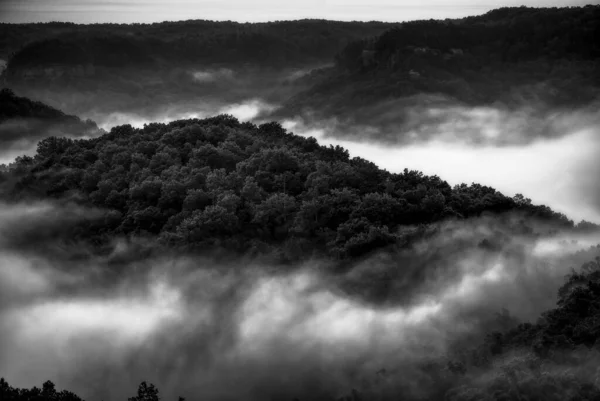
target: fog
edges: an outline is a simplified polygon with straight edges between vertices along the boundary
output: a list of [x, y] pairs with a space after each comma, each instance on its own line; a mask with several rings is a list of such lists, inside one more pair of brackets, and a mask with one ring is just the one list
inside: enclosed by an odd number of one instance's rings
[[43, 139], [52, 136], [66, 137], [83, 139], [93, 137], [102, 133], [93, 127], [87, 127], [82, 129], [83, 124], [69, 123], [49, 123], [41, 119], [29, 118], [25, 119], [11, 119], [0, 122], [0, 164], [10, 164], [17, 157], [25, 154], [30, 155], [35, 154], [38, 142]]
[[536, 203], [547, 205], [573, 219], [600, 222], [600, 188], [595, 178], [600, 170], [600, 161], [597, 156], [600, 149], [599, 113], [591, 109], [538, 113], [531, 110], [510, 111], [492, 108], [438, 107], [428, 109], [420, 106], [408, 111], [409, 118], [384, 130], [378, 127], [360, 127], [347, 134], [334, 120], [314, 123], [304, 119], [289, 119], [284, 122], [284, 127], [297, 134], [316, 137], [322, 144], [340, 145], [349, 150], [351, 156], [358, 156], [374, 162], [379, 166], [392, 172], [400, 172], [406, 168], [418, 170], [430, 175], [438, 175], [452, 185], [473, 182], [490, 186], [509, 196], [521, 193]]
[[19, 156], [26, 155], [33, 156], [36, 152], [38, 141], [51, 136], [67, 137], [75, 139], [83, 139], [98, 136], [116, 126], [129, 124], [136, 128], [141, 128], [145, 125], [153, 122], [168, 123], [175, 120], [197, 118], [201, 119], [220, 114], [230, 114], [242, 121], [252, 120], [262, 114], [271, 112], [276, 107], [261, 98], [243, 98], [238, 102], [229, 103], [216, 101], [206, 101], [157, 104], [151, 107], [135, 108], [131, 110], [106, 112], [100, 109], [91, 109], [79, 115], [82, 119], [90, 119], [95, 122], [100, 130], [91, 127], [82, 129], [82, 125], [49, 123], [42, 119], [10, 119], [0, 122], [0, 164], [10, 164]]
[[136, 128], [141, 128], [146, 124], [154, 122], [163, 123], [167, 123], [175, 120], [196, 118], [200, 119], [209, 117], [220, 114], [229, 114], [237, 118], [241, 121], [249, 121], [254, 119], [263, 113], [269, 112], [276, 107], [260, 99], [256, 98], [243, 100], [238, 103], [225, 104], [213, 103], [204, 103], [181, 105], [166, 105], [153, 112], [148, 113], [147, 111], [135, 112], [116, 112], [108, 114], [91, 114], [87, 116], [95, 120], [102, 129], [109, 131], [112, 128], [119, 125], [129, 124]]
[[[536, 203], [546, 205], [572, 219], [600, 222], [600, 187], [594, 177], [600, 170], [600, 159], [596, 156], [600, 150], [600, 115], [594, 105], [580, 109], [549, 109], [541, 105], [511, 110], [504, 107], [470, 107], [445, 103], [428, 105], [424, 99], [415, 99], [415, 106], [403, 107], [394, 114], [394, 106], [387, 104], [367, 107], [372, 113], [367, 126], [365, 121], [352, 128], [334, 119], [311, 119], [307, 117], [283, 120], [284, 127], [297, 134], [316, 137], [320, 143], [340, 145], [348, 149], [352, 156], [360, 156], [392, 172], [400, 172], [406, 168], [419, 170], [430, 175], [438, 175], [452, 185], [473, 182], [493, 187], [510, 196], [521, 193]], [[241, 121], [252, 121], [259, 123], [269, 120], [271, 113], [277, 114], [279, 106], [260, 97], [242, 99], [232, 103], [212, 101], [193, 103], [171, 104], [137, 111], [105, 113], [99, 112], [84, 113], [84, 117], [94, 119], [102, 129], [109, 130], [115, 125], [128, 124], [140, 128], [151, 122], [167, 122], [178, 119], [203, 118], [222, 113], [233, 115]], [[307, 74], [303, 69], [296, 74]]]
[[[419, 106], [402, 109], [403, 121], [394, 120], [392, 108], [377, 106], [373, 122], [381, 125], [367, 126], [363, 125], [350, 129], [334, 120], [312, 120], [301, 118], [283, 120], [284, 127], [297, 134], [316, 137], [320, 143], [340, 145], [348, 149], [352, 156], [360, 156], [392, 172], [400, 172], [406, 168], [419, 170], [430, 175], [438, 175], [452, 185], [473, 182], [493, 187], [510, 196], [521, 193], [536, 203], [547, 205], [573, 219], [600, 222], [600, 188], [595, 177], [600, 170], [600, 159], [596, 156], [600, 150], [600, 114], [591, 107], [579, 110], [545, 110], [541, 107], [513, 110], [489, 107], [468, 108], [463, 106], [451, 105]], [[209, 100], [195, 102], [169, 103], [131, 110], [106, 113], [101, 110], [90, 110], [80, 117], [95, 120], [99, 127], [107, 131], [115, 126], [126, 124], [139, 128], [151, 122], [167, 123], [177, 119], [204, 118], [223, 113], [233, 115], [241, 121], [252, 121], [259, 123], [270, 119], [269, 114], [278, 111], [278, 105], [258, 97], [232, 102]], [[4, 145], [0, 153], [0, 163], [10, 163], [16, 156], [34, 153], [37, 141], [49, 135], [61, 135], [56, 130], [48, 132], [39, 124], [25, 127], [26, 122], [10, 121], [0, 125]], [[85, 138], [90, 133], [82, 133]]]
[[[540, 313], [555, 306], [557, 289], [574, 266], [599, 254], [597, 235], [550, 234], [539, 228], [537, 238], [518, 234], [508, 225], [493, 217], [439, 223], [437, 232], [397, 254], [375, 254], [336, 273], [328, 261], [313, 260], [284, 267], [244, 256], [226, 263], [210, 255], [168, 251], [150, 240], [115, 238], [109, 252], [99, 255], [87, 245], [72, 240], [72, 230], [80, 221], [103, 218], [105, 211], [50, 201], [34, 203], [0, 204], [0, 372], [13, 386], [28, 387], [50, 380], [91, 401], [126, 399], [142, 380], [156, 384], [165, 400], [182, 396], [193, 400], [333, 399], [357, 391], [368, 399], [402, 395], [406, 400], [435, 395], [440, 383], [420, 368], [431, 360], [447, 362], [465, 345], [476, 346], [489, 331], [510, 329], [517, 321], [535, 321]], [[507, 195], [521, 194], [576, 219], [600, 221], [598, 175], [600, 143], [599, 114], [592, 110], [508, 109], [491, 107], [467, 108], [458, 104], [404, 109], [402, 122], [395, 119], [391, 108], [379, 109], [379, 125], [361, 125], [348, 132], [339, 121], [290, 118], [282, 125], [297, 134], [316, 137], [321, 144], [337, 144], [391, 172], [414, 168], [456, 184], [476, 182], [496, 188]], [[238, 97], [233, 101], [208, 99], [175, 102], [151, 100], [121, 111], [107, 111], [102, 107], [88, 109], [79, 116], [93, 119], [105, 130], [124, 123], [139, 127], [149, 123], [226, 114], [261, 124], [280, 105], [266, 97]], [[0, 161], [12, 158], [18, 152], [33, 154], [35, 141], [49, 133], [40, 128], [29, 136], [5, 135]], [[191, 74], [200, 86], [236, 78], [226, 70], [197, 70]], [[500, 242], [493, 250], [479, 246], [483, 238]], [[305, 71], [295, 71], [288, 78], [300, 80]], [[138, 254], [138, 246], [154, 251]], [[472, 380], [485, 380], [486, 371]], [[571, 252], [587, 251], [575, 258]]]
[[[410, 299], [373, 302], [346, 286], [357, 279], [366, 284], [369, 272], [399, 269], [395, 262], [377, 254], [342, 275], [328, 273], [327, 262], [314, 260], [286, 269], [249, 259], [225, 264], [208, 256], [163, 252], [116, 263], [118, 254], [136, 255], [131, 243], [115, 240], [113, 251], [104, 256], [73, 257], [86, 246], [69, 243], [68, 229], [84, 219], [101, 218], [103, 211], [46, 202], [29, 204], [3, 204], [0, 215], [0, 372], [12, 385], [30, 387], [49, 379], [89, 400], [117, 400], [133, 395], [142, 379], [156, 384], [166, 400], [180, 395], [193, 399], [317, 399], [321, 396], [338, 397], [355, 390], [367, 396], [401, 393], [409, 397], [431, 394], [437, 384], [418, 367], [430, 359], [450, 357], [454, 345], [505, 325], [517, 320], [530, 320], [555, 303], [556, 289], [570, 268], [563, 251], [545, 252], [555, 237], [542, 237], [536, 241], [515, 235], [498, 251], [486, 251], [474, 246], [457, 253], [453, 249], [466, 241], [475, 244], [483, 237], [510, 229], [488, 218], [442, 223], [438, 234], [415, 245], [405, 257], [412, 257], [419, 269], [429, 272], [421, 280], [412, 279]], [[581, 243], [568, 251], [583, 249], [598, 238], [580, 237]], [[511, 313], [508, 322], [497, 315], [504, 307]], [[401, 275], [392, 280], [394, 285], [407, 278]], [[34, 246], [18, 239], [34, 241]]]
[[47, 79], [43, 81], [11, 81], [10, 86], [17, 95], [45, 103], [68, 114], [95, 121], [101, 128], [108, 129], [116, 125], [125, 124], [139, 125], [148, 122], [164, 122], [182, 118], [205, 117], [225, 112], [236, 112], [236, 105], [246, 110], [248, 105], [261, 108], [257, 111], [245, 111], [238, 114], [241, 119], [253, 118], [260, 112], [268, 112], [294, 94], [310, 85], [310, 78], [303, 78], [316, 68], [327, 67], [322, 64], [310, 65], [272, 70], [247, 66], [212, 67], [201, 65], [148, 70], [141, 70], [133, 68], [123, 68], [101, 76], [93, 76], [61, 81]]
[[235, 74], [233, 70], [225, 68], [220, 68], [222, 69], [212, 70], [194, 71], [191, 73], [194, 80], [201, 83], [209, 82], [213, 82], [219, 80], [228, 80], [233, 78]]

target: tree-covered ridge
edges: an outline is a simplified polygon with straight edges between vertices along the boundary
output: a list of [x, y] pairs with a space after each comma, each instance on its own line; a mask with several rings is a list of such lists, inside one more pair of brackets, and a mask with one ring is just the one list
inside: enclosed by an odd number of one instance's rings
[[435, 21], [437, 20], [408, 22], [387, 31], [378, 37], [355, 42], [344, 49], [336, 58], [340, 66], [350, 69], [359, 69], [365, 65], [361, 61], [362, 51], [366, 49], [374, 51], [373, 66], [394, 63], [393, 57], [405, 59], [411, 54], [446, 55], [448, 60], [461, 61], [472, 68], [480, 67], [491, 62], [504, 63], [520, 62], [530, 60], [545, 59], [549, 61], [560, 59], [581, 60], [596, 60], [600, 55], [600, 46], [596, 39], [600, 33], [600, 6], [588, 6], [581, 8], [565, 8], [553, 9], [518, 7], [493, 10], [483, 15], [456, 20]]
[[[543, 313], [536, 323], [520, 323], [510, 330], [488, 333], [480, 346], [449, 362], [448, 368], [456, 374], [452, 387], [445, 395], [447, 400], [491, 400], [500, 395], [509, 400], [525, 399], [534, 400], [600, 400], [600, 372], [598, 365], [600, 354], [600, 257], [593, 261], [584, 263], [578, 271], [573, 270], [558, 291], [558, 299], [556, 307]], [[493, 371], [490, 375], [478, 376], [481, 371]]]
[[288, 132], [275, 122], [259, 125], [242, 123], [227, 114], [211, 118], [175, 121], [168, 124], [151, 123], [138, 130], [128, 125], [116, 127], [106, 134], [97, 138], [80, 140], [52, 137], [42, 140], [34, 157], [21, 157], [3, 177], [8, 183], [18, 178], [12, 196], [74, 197], [84, 203], [111, 210], [97, 232], [107, 236], [149, 233], [172, 245], [212, 248], [216, 246], [240, 251], [281, 249], [291, 259], [306, 257], [315, 252], [338, 258], [355, 257], [385, 246], [402, 242], [397, 232], [404, 226], [428, 224], [446, 219], [477, 216], [485, 212], [498, 213], [517, 211], [565, 226], [574, 225], [569, 219], [545, 206], [536, 206], [523, 196], [507, 197], [492, 188], [478, 184], [451, 186], [438, 177], [407, 170], [398, 174], [379, 169], [374, 163], [357, 157], [351, 158], [347, 150], [340, 147], [320, 146], [314, 138], [305, 138]]
[[38, 101], [33, 101], [25, 97], [18, 96], [11, 90], [7, 88], [0, 89], [0, 124], [10, 120], [22, 120], [43, 122], [46, 130], [50, 127], [57, 128], [62, 132], [66, 134], [77, 133], [83, 135], [89, 132], [99, 132], [99, 128], [94, 121], [88, 120], [82, 121], [79, 117], [67, 114], [57, 109]]
[[296, 109], [307, 108], [347, 116], [358, 106], [422, 93], [439, 94], [470, 104], [504, 103], [508, 105], [522, 105], [532, 101], [558, 105], [584, 104], [596, 99], [600, 82], [598, 74], [600, 47], [596, 38], [600, 36], [600, 6], [553, 8], [502, 8], [479, 16], [453, 20], [434, 20], [407, 22], [389, 30], [377, 37], [359, 40], [351, 43], [335, 56], [336, 69], [330, 73], [330, 78], [294, 98], [289, 105]]
[[0, 37], [6, 38], [4, 44], [0, 42], [0, 47], [10, 48], [12, 55], [9, 59], [9, 71], [35, 66], [91, 64], [95, 66], [118, 67], [129, 67], [147, 65], [180, 65], [190, 63], [212, 64], [217, 63], [246, 63], [270, 66], [308, 65], [312, 63], [326, 62], [349, 42], [360, 38], [379, 34], [394, 24], [379, 22], [341, 22], [321, 20], [282, 21], [263, 23], [246, 23], [190, 20], [149, 24], [96, 24], [88, 25], [66, 24], [0, 24]]
[[[49, 136], [60, 136], [75, 137], [94, 136], [104, 132], [98, 128], [95, 122], [89, 120], [83, 121], [78, 117], [66, 114], [59, 110], [40, 102], [17, 96], [9, 88], [2, 88], [0, 92], [0, 157], [5, 157], [4, 152], [29, 152], [34, 149], [38, 141]], [[0, 163], [0, 169], [5, 169], [5, 165]]]
[[[536, 355], [545, 357], [560, 351], [572, 351], [579, 347], [591, 348], [599, 346], [600, 332], [600, 257], [596, 257], [594, 261], [585, 262], [577, 271], [573, 269], [557, 292], [558, 296], [557, 307], [544, 313], [536, 323], [525, 323], [503, 333], [498, 332], [492, 333], [487, 337], [484, 346], [477, 352], [494, 356], [527, 346]], [[479, 357], [483, 354], [475, 354]]]
[[[0, 89], [0, 123], [7, 120], [16, 118], [21, 119], [41, 119], [49, 122], [58, 122], [76, 124], [84, 124], [78, 117], [66, 114], [59, 110], [38, 101], [33, 101], [25, 97], [16, 96], [13, 91], [7, 88]], [[84, 122], [92, 128], [98, 127], [91, 121]]]

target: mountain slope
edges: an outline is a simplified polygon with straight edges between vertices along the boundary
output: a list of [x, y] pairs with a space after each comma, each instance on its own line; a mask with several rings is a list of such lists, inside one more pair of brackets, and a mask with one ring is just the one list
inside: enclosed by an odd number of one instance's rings
[[410, 98], [419, 95], [428, 95], [431, 102], [451, 102], [472, 105], [501, 105], [512, 108], [536, 105], [555, 107], [581, 106], [597, 100], [600, 86], [600, 47], [596, 39], [600, 34], [600, 6], [563, 8], [505, 8], [492, 11], [480, 16], [456, 20], [407, 22], [375, 38], [360, 40], [350, 44], [335, 57], [336, 66], [325, 80], [291, 99], [287, 105], [287, 115], [313, 113], [318, 117], [336, 117], [349, 123], [372, 123], [383, 113], [378, 107], [390, 113], [393, 105], [398, 120], [403, 119], [403, 109], [416, 101]]
[[94, 122], [82, 122], [77, 116], [68, 115], [57, 109], [38, 101], [33, 101], [27, 98], [17, 96], [14, 92], [7, 88], [0, 89], [0, 123], [8, 121], [12, 119], [38, 119], [43, 120], [48, 123], [59, 123], [76, 125], [81, 124], [94, 126]]
[[51, 24], [0, 25], [0, 31], [9, 29], [23, 33], [22, 39], [9, 34], [12, 52], [3, 76], [5, 83], [17, 92], [31, 98], [39, 99], [72, 114], [88, 116], [101, 124], [104, 116], [127, 114], [138, 116], [145, 120], [163, 120], [165, 111], [173, 114], [168, 119], [182, 118], [193, 112], [202, 115], [215, 115], [221, 107], [254, 99], [270, 104], [279, 104], [300, 90], [308, 88], [312, 81], [298, 78], [307, 76], [311, 70], [329, 65], [333, 55], [351, 41], [381, 33], [395, 24], [375, 22], [340, 22], [320, 20], [285, 21], [264, 23], [245, 23], [193, 20], [150, 24], [95, 24], [91, 25]]
[[[321, 20], [308, 20], [261, 23], [244, 23], [192, 20], [186, 21], [149, 24], [116, 25], [112, 24], [77, 25], [73, 24], [62, 26], [58, 32], [41, 37], [32, 34], [36, 39], [23, 44], [9, 59], [8, 72], [14, 76], [25, 74], [27, 69], [49, 67], [59, 65], [64, 66], [91, 65], [95, 67], [137, 68], [147, 66], [158, 67], [197, 64], [253, 64], [265, 67], [279, 67], [302, 66], [326, 62], [348, 42], [380, 33], [394, 24], [377, 22], [341, 22]], [[27, 30], [54, 28], [54, 24], [35, 24], [35, 26], [17, 24], [14, 29]]]
[[65, 136], [73, 138], [98, 135], [102, 132], [92, 120], [83, 121], [76, 116], [68, 115], [43, 103], [34, 101], [24, 97], [17, 96], [9, 89], [5, 88], [0, 91], [0, 160], [4, 161], [24, 153], [29, 153], [34, 149], [37, 142], [45, 137], [54, 136]]
[[400, 246], [409, 238], [403, 227], [431, 224], [445, 219], [473, 217], [486, 213], [519, 212], [534, 218], [546, 220], [559, 227], [573, 227], [572, 221], [544, 206], [536, 206], [522, 196], [510, 198], [489, 187], [476, 184], [451, 187], [439, 177], [406, 170], [400, 174], [390, 173], [361, 158], [350, 158], [345, 148], [320, 146], [314, 138], [306, 138], [286, 132], [277, 122], [257, 126], [223, 115], [214, 118], [175, 121], [168, 124], [150, 124], [141, 129], [135, 129], [128, 125], [120, 126], [97, 138], [75, 141], [65, 138], [49, 138], [39, 142], [36, 157], [22, 161], [19, 173], [22, 178], [14, 194], [61, 197], [72, 192], [80, 193], [84, 202], [114, 211], [99, 233], [133, 235], [143, 233], [160, 236], [164, 242], [172, 245], [208, 249], [218, 247], [245, 252], [253, 249], [260, 253], [283, 249], [286, 258], [305, 257], [315, 252], [337, 258], [355, 258], [381, 248], [396, 244]]

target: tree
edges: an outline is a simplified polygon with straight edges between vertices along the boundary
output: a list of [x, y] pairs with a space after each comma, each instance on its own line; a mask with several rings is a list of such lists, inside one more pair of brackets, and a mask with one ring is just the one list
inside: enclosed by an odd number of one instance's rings
[[68, 138], [64, 138], [52, 136], [45, 139], [39, 142], [37, 146], [37, 152], [36, 157], [43, 159], [51, 157], [57, 157], [65, 152], [69, 147], [73, 145], [73, 140]]
[[272, 238], [276, 238], [285, 237], [294, 219], [297, 208], [296, 200], [291, 196], [281, 193], [275, 193], [265, 200], [256, 206], [253, 222], [257, 224], [269, 232]]
[[528, 206], [532, 204], [531, 199], [524, 197], [521, 193], [517, 194], [513, 197], [513, 201], [519, 206]]
[[239, 230], [239, 220], [237, 216], [220, 205], [207, 206], [204, 210], [197, 210], [193, 212], [191, 216], [183, 220], [177, 228], [177, 233], [181, 238], [190, 243], [205, 241], [212, 242], [220, 237], [226, 236], [230, 236]]
[[137, 392], [137, 396], [131, 397], [128, 398], [128, 401], [160, 401], [159, 392], [157, 388], [152, 384], [148, 384], [144, 381], [140, 383]]
[[244, 185], [241, 191], [241, 195], [244, 199], [253, 203], [259, 203], [263, 198], [264, 200], [265, 192], [258, 185], [253, 177], [246, 177], [245, 180]]

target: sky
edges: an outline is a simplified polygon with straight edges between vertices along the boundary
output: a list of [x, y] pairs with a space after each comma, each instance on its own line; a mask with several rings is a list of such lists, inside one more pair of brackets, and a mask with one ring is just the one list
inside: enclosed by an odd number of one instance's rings
[[300, 1], [280, 0], [228, 0], [224, 1], [212, 0], [7, 0], [0, 0], [0, 22], [16, 23], [62, 21], [81, 23], [101, 23], [105, 22], [122, 23], [138, 22], [142, 23], [196, 19], [245, 21], [254, 22], [311, 18], [319, 18], [337, 20], [377, 20], [394, 22], [407, 20], [455, 18], [480, 14], [495, 8], [506, 6], [518, 6], [523, 5], [535, 7], [576, 6], [595, 3], [599, 0], [478, 0], [369, 0], [304, 0]]

